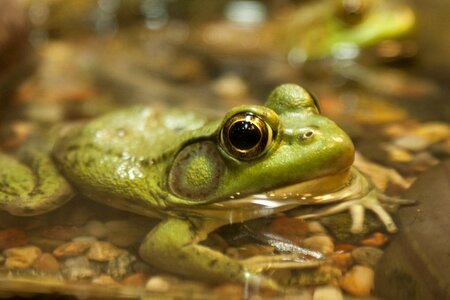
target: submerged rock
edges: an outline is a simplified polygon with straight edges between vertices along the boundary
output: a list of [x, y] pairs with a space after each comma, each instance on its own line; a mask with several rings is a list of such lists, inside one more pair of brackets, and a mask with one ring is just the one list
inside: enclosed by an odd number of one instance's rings
[[418, 205], [400, 209], [398, 224], [401, 230], [391, 241], [380, 261], [376, 270], [376, 294], [386, 300], [407, 300], [447, 299], [450, 294], [450, 278], [448, 274], [450, 267], [450, 242], [448, 229], [450, 225], [450, 161], [448, 160], [422, 174], [404, 197], [418, 201]]

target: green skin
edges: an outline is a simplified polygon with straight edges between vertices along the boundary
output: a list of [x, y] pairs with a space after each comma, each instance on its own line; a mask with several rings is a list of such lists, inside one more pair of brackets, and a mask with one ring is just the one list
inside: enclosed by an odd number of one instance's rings
[[412, 9], [401, 1], [383, 0], [357, 0], [368, 8], [362, 13], [359, 21], [353, 23], [346, 21], [351, 18], [351, 13], [339, 8], [345, 0], [324, 0], [322, 1], [314, 1], [295, 10], [288, 20], [284, 22], [277, 34], [278, 43], [284, 46], [287, 51], [295, 50], [304, 53], [308, 59], [319, 59], [327, 57], [335, 52], [344, 44], [351, 44], [360, 48], [370, 47], [384, 40], [397, 40], [411, 35], [416, 26], [415, 15]]
[[[320, 198], [310, 198], [306, 203], [324, 203], [319, 196], [340, 191], [329, 202], [339, 202], [336, 209], [305, 217], [316, 217], [348, 209], [359, 213], [353, 214], [356, 231], [361, 230], [363, 215], [360, 208], [382, 210], [374, 190], [368, 184], [352, 193], [352, 197], [337, 196], [347, 189], [350, 176], [366, 180], [353, 168], [354, 148], [350, 138], [333, 122], [320, 114], [315, 99], [298, 85], [284, 84], [275, 89], [264, 106], [241, 106], [233, 109], [220, 121], [208, 121], [203, 117], [192, 113], [179, 111], [163, 112], [143, 107], [134, 107], [102, 116], [84, 125], [66, 130], [57, 140], [50, 155], [34, 150], [27, 149], [17, 158], [4, 154], [0, 154], [0, 208], [16, 215], [37, 215], [59, 207], [71, 198], [75, 190], [87, 197], [113, 207], [144, 215], [162, 217], [163, 221], [147, 235], [140, 248], [140, 254], [145, 261], [167, 271], [208, 280], [257, 281], [264, 287], [277, 288], [277, 284], [268, 278], [258, 276], [255, 269], [262, 267], [260, 260], [258, 266], [231, 258], [199, 244], [210, 232], [232, 221], [242, 221], [268, 215], [302, 205], [302, 201], [290, 202], [273, 209], [262, 209], [250, 200], [253, 194], [279, 190], [296, 184], [299, 188], [298, 192], [303, 195], [312, 194]], [[226, 121], [239, 112], [253, 112], [273, 129], [273, 139], [257, 156], [244, 159], [231, 153], [224, 143], [221, 133]], [[380, 219], [387, 216], [386, 225], [389, 231], [395, 231], [395, 225], [384, 210]], [[266, 259], [267, 265], [274, 262], [272, 257]], [[283, 202], [285, 198], [275, 197], [271, 199]], [[242, 203], [236, 205], [237, 192]]]

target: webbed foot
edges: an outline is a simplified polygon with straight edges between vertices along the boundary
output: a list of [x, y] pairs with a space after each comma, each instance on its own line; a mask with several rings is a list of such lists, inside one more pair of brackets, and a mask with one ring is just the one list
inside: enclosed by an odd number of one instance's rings
[[394, 233], [398, 231], [398, 229], [385, 207], [397, 207], [400, 205], [410, 205], [415, 203], [414, 201], [410, 200], [393, 197], [388, 196], [374, 189], [361, 198], [350, 200], [334, 205], [319, 212], [300, 216], [298, 218], [306, 219], [311, 218], [317, 218], [330, 215], [349, 210], [352, 218], [352, 225], [350, 231], [355, 234], [363, 231], [363, 226], [365, 215], [365, 210], [368, 209], [375, 213], [383, 224], [389, 233]]

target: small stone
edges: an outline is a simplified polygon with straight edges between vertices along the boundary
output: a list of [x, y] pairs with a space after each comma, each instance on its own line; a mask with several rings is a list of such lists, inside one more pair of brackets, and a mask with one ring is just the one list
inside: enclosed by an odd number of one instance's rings
[[318, 235], [319, 234], [327, 234], [327, 232], [326, 230], [320, 222], [316, 221], [311, 221], [307, 223], [308, 225], [308, 229], [309, 233]]
[[352, 254], [348, 252], [343, 252], [345, 253], [336, 253], [332, 254], [331, 258], [334, 263], [335, 266], [342, 270], [347, 270], [353, 263], [353, 261]]
[[350, 252], [354, 250], [355, 248], [356, 247], [352, 244], [348, 243], [339, 243], [335, 245], [335, 251], [338, 252]]
[[413, 156], [410, 152], [399, 147], [391, 144], [388, 144], [381, 147], [388, 153], [388, 157], [390, 161], [396, 162], [405, 163], [409, 162], [413, 160]]
[[370, 268], [363, 266], [355, 265], [350, 272], [347, 272], [340, 281], [340, 287], [345, 291], [352, 295], [362, 297], [369, 296], [374, 287], [374, 271]]
[[75, 237], [72, 241], [83, 241], [88, 242], [92, 244], [98, 241], [96, 237], [90, 236], [79, 236]]
[[53, 251], [53, 255], [56, 257], [60, 258], [65, 257], [72, 257], [81, 255], [91, 247], [92, 243], [87, 241], [71, 241], [73, 242], [66, 243], [58, 247]]
[[99, 239], [106, 237], [108, 230], [106, 226], [101, 222], [97, 220], [91, 220], [84, 226], [84, 230], [85, 230], [87, 234], [95, 237]]
[[107, 275], [100, 275], [92, 280], [92, 283], [102, 285], [106, 285], [117, 284], [117, 283], [111, 276]]
[[123, 279], [121, 283], [128, 286], [144, 286], [148, 278], [148, 275], [138, 272], [140, 273], [135, 273], [128, 276]]
[[360, 241], [361, 245], [367, 246], [380, 247], [384, 245], [389, 239], [389, 238], [387, 235], [380, 232], [375, 232], [369, 237], [363, 240]]
[[11, 229], [0, 230], [0, 250], [17, 247], [25, 246], [27, 243], [27, 238], [26, 234], [23, 230], [16, 228], [9, 228]]
[[43, 253], [34, 261], [33, 266], [33, 268], [38, 271], [46, 273], [56, 273], [59, 271], [60, 267], [59, 263], [55, 257], [49, 253]]
[[41, 250], [37, 247], [33, 246], [26, 246], [24, 247], [10, 248], [4, 251], [6, 257], [5, 266], [8, 269], [25, 269], [30, 267], [39, 256], [41, 254]]
[[414, 152], [421, 151], [427, 148], [430, 144], [425, 138], [419, 136], [413, 135], [406, 135], [395, 139], [393, 142], [393, 144], [401, 148]]
[[62, 271], [67, 280], [72, 281], [84, 279], [93, 277], [96, 273], [90, 264], [89, 260], [84, 256], [79, 256], [77, 257], [69, 258], [65, 261], [63, 270]]
[[98, 241], [94, 243], [93, 243], [89, 250], [87, 254], [87, 257], [91, 260], [93, 260], [102, 262], [106, 262], [111, 260], [120, 255], [125, 253], [126, 251], [118, 248], [112, 244], [108, 242], [102, 241]]
[[57, 225], [52, 227], [44, 229], [41, 233], [41, 237], [57, 240], [62, 240], [67, 241], [71, 240], [75, 237], [83, 234], [83, 229], [80, 228], [75, 226], [63, 225]]
[[314, 291], [313, 298], [311, 299], [316, 300], [343, 300], [344, 298], [340, 289], [336, 287], [332, 286], [324, 286], [322, 287], [317, 287]]
[[124, 253], [120, 255], [111, 259], [108, 263], [107, 270], [106, 269], [107, 274], [111, 275], [114, 279], [119, 280], [120, 280], [125, 276], [131, 273], [132, 271], [132, 264], [136, 261], [136, 257], [128, 253]]
[[383, 250], [373, 247], [359, 247], [352, 251], [351, 255], [357, 264], [374, 268], [384, 253]]
[[145, 286], [146, 289], [153, 292], [166, 292], [170, 290], [171, 285], [170, 281], [166, 278], [162, 276], [152, 276], [147, 282]]
[[448, 124], [440, 122], [429, 122], [431, 123], [427, 123], [423, 124], [418, 128], [414, 130], [414, 134], [425, 139], [431, 143], [435, 143], [443, 140], [449, 137], [450, 135], [450, 127]]
[[330, 254], [334, 252], [334, 245], [333, 241], [329, 236], [323, 235], [315, 235], [317, 236], [312, 236], [304, 239], [303, 241], [303, 245], [304, 247], [309, 249], [318, 251], [325, 255], [326, 255]]

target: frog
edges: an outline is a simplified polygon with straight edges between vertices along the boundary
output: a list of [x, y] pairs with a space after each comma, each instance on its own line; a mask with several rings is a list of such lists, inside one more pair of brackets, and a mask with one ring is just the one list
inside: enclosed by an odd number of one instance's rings
[[354, 58], [358, 53], [360, 48], [365, 48], [378, 45], [384, 41], [401, 41], [409, 38], [414, 34], [416, 26], [415, 13], [411, 7], [399, 1], [373, 0], [324, 0], [304, 5], [290, 12], [281, 19], [276, 39], [281, 47], [283, 47], [293, 61], [297, 59], [306, 60], [321, 60], [331, 56], [340, 59], [345, 57]]
[[351, 139], [336, 123], [321, 114], [318, 99], [298, 84], [282, 84], [272, 91], [264, 105], [240, 105], [229, 110], [223, 118], [212, 119], [197, 112], [173, 109], [166, 110], [149, 106], [133, 106], [105, 114], [84, 123], [62, 128], [50, 149], [28, 147], [15, 156], [8, 153], [0, 153], [0, 208], [13, 215], [28, 216], [43, 214], [63, 205], [77, 194], [114, 208], [161, 220], [144, 238], [139, 249], [139, 254], [144, 261], [158, 268], [172, 273], [208, 281], [229, 281], [257, 283], [261, 286], [272, 289], [281, 288], [277, 282], [261, 273], [261, 266], [269, 267], [273, 262], [282, 263], [287, 257], [267, 257], [256, 260], [241, 260], [230, 257], [201, 243], [215, 230], [225, 225], [275, 215], [306, 204], [334, 204], [314, 214], [305, 214], [303, 218], [314, 218], [343, 211], [350, 210], [353, 220], [352, 231], [361, 232], [365, 208], [375, 212], [390, 233], [398, 229], [383, 204], [399, 201], [380, 193], [362, 173], [353, 166], [355, 149]]
[[[294, 66], [301, 65], [307, 61], [321, 61], [329, 59], [340, 59], [344, 56], [353, 59], [358, 55], [361, 49], [378, 46], [390, 41], [390, 45], [397, 45], [398, 50], [414, 47], [412, 42], [416, 29], [416, 18], [414, 10], [406, 3], [402, 1], [380, 0], [322, 0], [318, 1], [307, 1], [298, 5], [293, 5], [271, 9], [271, 13], [266, 16], [264, 7], [254, 6], [255, 16], [249, 14], [248, 18], [236, 19], [231, 12], [238, 12], [239, 1], [231, 1], [225, 12], [225, 19], [204, 24], [201, 28], [194, 31], [190, 38], [190, 47], [206, 55], [213, 53], [224, 55], [229, 61], [233, 56], [242, 57], [261, 57], [270, 62], [284, 61], [280, 57], [286, 57], [290, 64]], [[404, 54], [400, 51], [399, 55]]]

